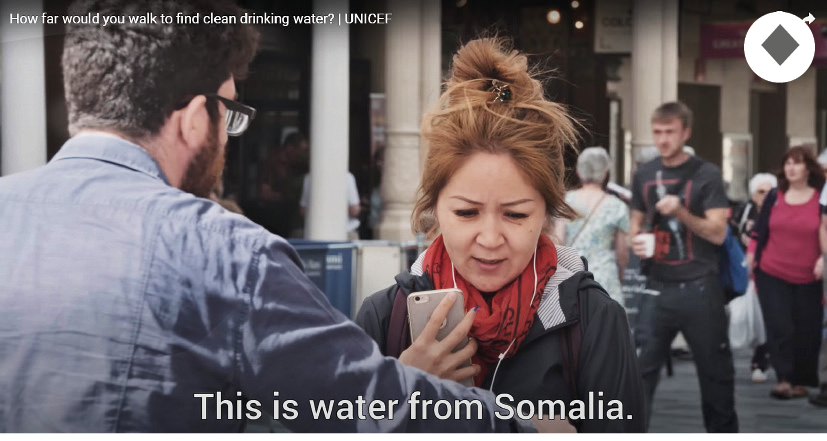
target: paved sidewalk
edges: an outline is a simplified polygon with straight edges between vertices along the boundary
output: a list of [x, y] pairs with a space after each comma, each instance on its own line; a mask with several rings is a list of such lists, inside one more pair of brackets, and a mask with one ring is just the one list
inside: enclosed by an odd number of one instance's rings
[[[741, 432], [827, 432], [827, 408], [820, 408], [810, 405], [806, 398], [786, 401], [781, 401], [770, 398], [769, 391], [775, 381], [774, 374], [770, 370], [768, 382], [760, 384], [751, 383], [749, 367], [751, 351], [741, 350], [735, 353], [736, 381], [735, 385], [736, 403]], [[700, 394], [694, 362], [674, 359], [674, 377], [667, 377], [664, 370], [655, 396], [654, 411], [650, 425], [650, 432], [704, 432], [700, 403]]]
[[[751, 351], [737, 351], [735, 355], [736, 373], [736, 403], [741, 432], [753, 433], [758, 432], [790, 432], [827, 433], [827, 408], [820, 408], [810, 405], [806, 399], [783, 401], [776, 400], [769, 397], [769, 391], [775, 380], [771, 370], [768, 381], [762, 384], [751, 383], [749, 368]], [[694, 362], [674, 359], [674, 377], [667, 377], [664, 372], [656, 393], [650, 432], [663, 433], [681, 433], [704, 432], [700, 403], [700, 396]], [[257, 432], [284, 431], [284, 427], [270, 427], [265, 419], [249, 423], [246, 432]]]

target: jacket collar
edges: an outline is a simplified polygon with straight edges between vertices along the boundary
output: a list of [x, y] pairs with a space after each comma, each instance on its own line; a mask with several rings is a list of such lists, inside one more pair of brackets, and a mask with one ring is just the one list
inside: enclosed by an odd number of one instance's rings
[[[537, 314], [545, 330], [550, 330], [579, 318], [579, 313], [574, 296], [561, 296], [560, 286], [570, 279], [578, 272], [587, 270], [584, 263], [576, 249], [558, 245], [556, 247], [558, 255], [558, 268], [545, 287], [543, 296]], [[576, 288], [573, 292], [577, 292]]]
[[143, 148], [129, 141], [114, 135], [103, 133], [85, 133], [73, 137], [68, 140], [50, 162], [68, 159], [78, 158], [99, 160], [122, 166], [148, 175], [160, 180], [169, 186], [169, 181], [154, 158]]

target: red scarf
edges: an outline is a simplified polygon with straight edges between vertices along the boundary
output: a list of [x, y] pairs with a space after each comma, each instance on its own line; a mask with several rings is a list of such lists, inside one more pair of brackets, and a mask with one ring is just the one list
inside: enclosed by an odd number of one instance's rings
[[[475, 385], [480, 386], [491, 368], [497, 364], [499, 355], [516, 339], [506, 357], [512, 356], [518, 349], [530, 330], [546, 284], [557, 268], [557, 255], [555, 247], [547, 236], [541, 235], [536, 250], [537, 284], [533, 287], [534, 279], [533, 263], [531, 261], [517, 278], [497, 291], [491, 300], [491, 307], [478, 289], [466, 281], [460, 273], [456, 272], [456, 286], [464, 293], [464, 304], [466, 312], [478, 306], [475, 319], [469, 334], [478, 344], [478, 351], [471, 360], [482, 367], [481, 372], [475, 377]], [[454, 288], [454, 277], [451, 273], [452, 264], [445, 247], [441, 234], [427, 250], [423, 262], [423, 269], [433, 282], [436, 289]]]

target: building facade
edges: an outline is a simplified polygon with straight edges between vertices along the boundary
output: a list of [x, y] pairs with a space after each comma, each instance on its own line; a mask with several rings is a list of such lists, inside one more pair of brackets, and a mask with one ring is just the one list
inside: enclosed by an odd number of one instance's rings
[[[604, 145], [615, 161], [611, 179], [627, 186], [636, 163], [651, 144], [649, 115], [662, 102], [680, 99], [695, 111], [694, 135], [688, 142], [699, 156], [721, 166], [733, 200], [746, 198], [746, 182], [754, 172], [775, 170], [786, 148], [805, 143], [818, 150], [827, 144], [827, 5], [823, 1], [765, 0], [514, 0], [507, 2], [488, 0], [318, 0], [311, 2], [240, 0], [240, 4], [255, 14], [288, 17], [289, 24], [261, 24], [262, 46], [247, 79], [238, 83], [239, 99], [257, 108], [259, 114], [246, 135], [230, 141], [224, 178], [226, 194], [236, 199], [249, 217], [283, 236], [331, 240], [346, 238], [345, 196], [329, 190], [341, 188], [346, 172], [354, 173], [362, 200], [362, 238], [411, 240], [410, 215], [426, 149], [419, 137], [421, 116], [435, 104], [452, 55], [465, 40], [492, 33], [513, 37], [515, 47], [532, 55], [530, 59], [551, 74], [545, 90], [549, 97], [567, 105], [586, 128], [579, 146]], [[2, 174], [8, 174], [41, 164], [50, 158], [68, 137], [60, 67], [63, 33], [62, 25], [2, 26]], [[817, 20], [811, 25], [816, 43], [816, 58], [809, 71], [787, 84], [768, 83], [751, 73], [743, 54], [743, 35], [755, 19], [780, 9], [804, 18], [811, 12]], [[278, 182], [284, 193], [277, 201], [265, 195], [261, 185], [273, 175], [272, 163], [289, 164], [288, 176]], [[44, 0], [25, 3], [31, 14], [65, 15], [66, 1]], [[292, 16], [341, 15], [353, 23], [334, 26], [297, 24]], [[309, 172], [315, 189], [306, 218], [299, 214], [298, 200], [304, 175]], [[286, 154], [284, 143], [295, 131], [304, 134], [309, 141]], [[367, 20], [387, 13], [388, 21]], [[567, 159], [571, 165], [577, 157], [573, 148]]]

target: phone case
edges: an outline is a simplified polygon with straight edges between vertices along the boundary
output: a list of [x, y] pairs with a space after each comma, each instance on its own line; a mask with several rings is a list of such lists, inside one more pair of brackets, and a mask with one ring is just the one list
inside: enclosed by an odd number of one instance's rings
[[[465, 316], [463, 295], [460, 289], [446, 289], [411, 293], [407, 298], [408, 316], [411, 334], [411, 341], [415, 341], [421, 334], [436, 308], [448, 293], [457, 292], [457, 298], [450, 310], [442, 327], [437, 331], [436, 339], [441, 342], [461, 321]], [[453, 350], [453, 353], [463, 348], [469, 341], [466, 336]], [[474, 386], [471, 378], [461, 383], [467, 386]], [[460, 367], [470, 366], [470, 359]]]

